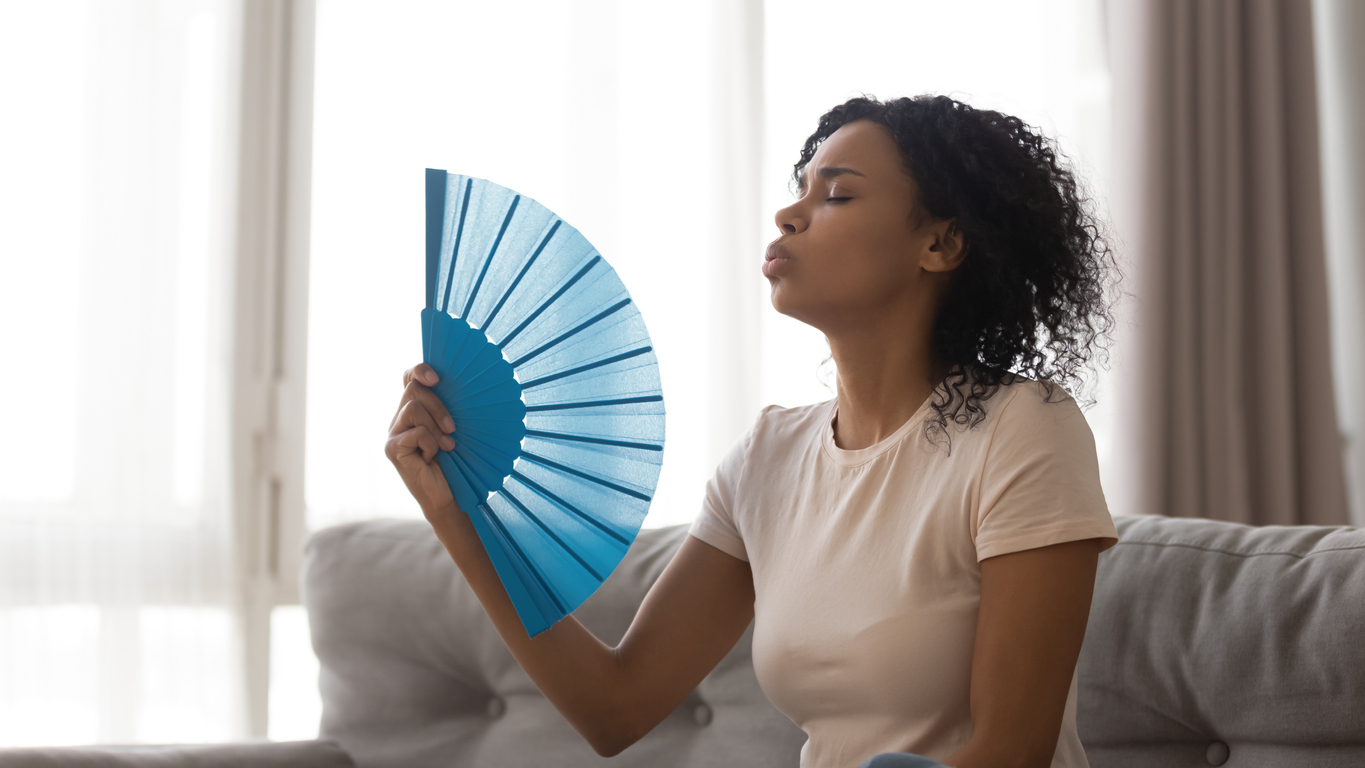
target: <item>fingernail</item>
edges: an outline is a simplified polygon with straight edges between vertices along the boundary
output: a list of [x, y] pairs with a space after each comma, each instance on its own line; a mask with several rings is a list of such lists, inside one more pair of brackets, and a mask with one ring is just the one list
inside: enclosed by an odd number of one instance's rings
[[454, 431], [455, 427], [453, 420], [450, 416], [443, 417], [443, 425], [446, 431], [449, 432]]
[[435, 385], [439, 381], [437, 374], [433, 371], [428, 371], [425, 378], [429, 385]]
[[447, 436], [441, 436], [441, 443], [445, 450], [449, 451], [455, 447], [455, 441], [451, 438]]

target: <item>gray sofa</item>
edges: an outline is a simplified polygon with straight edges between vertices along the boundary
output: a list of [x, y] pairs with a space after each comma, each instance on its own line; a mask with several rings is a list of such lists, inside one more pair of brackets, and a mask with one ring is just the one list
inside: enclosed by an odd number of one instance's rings
[[[1078, 729], [1094, 768], [1226, 765], [1230, 768], [1365, 767], [1365, 529], [1303, 526], [1258, 528], [1208, 521], [1154, 517], [1117, 517], [1120, 543], [1101, 556], [1094, 603], [1079, 666]], [[303, 574], [305, 601], [322, 670], [319, 683], [324, 704], [320, 742], [273, 746], [296, 750], [215, 762], [236, 746], [136, 754], [60, 749], [0, 751], [0, 766], [333, 766], [404, 768], [420, 766], [795, 766], [804, 735], [765, 700], [752, 673], [749, 633], [669, 718], [641, 741], [613, 759], [598, 758], [547, 702], [513, 660], [446, 553], [424, 522], [384, 520], [335, 527], [315, 534], [308, 544]], [[624, 562], [575, 616], [606, 642], [619, 641], [645, 593], [687, 533], [679, 526], [642, 532]]]

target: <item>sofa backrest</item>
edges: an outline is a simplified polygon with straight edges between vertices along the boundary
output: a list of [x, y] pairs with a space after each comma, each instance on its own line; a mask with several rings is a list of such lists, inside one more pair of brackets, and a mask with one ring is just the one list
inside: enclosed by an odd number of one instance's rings
[[[425, 521], [377, 520], [326, 528], [309, 538], [303, 568], [303, 588], [314, 648], [320, 661], [323, 708], [320, 738], [338, 741], [362, 768], [470, 767], [699, 766], [733, 765], [789, 768], [796, 765], [805, 734], [769, 703], [757, 685], [750, 655], [752, 624], [732, 650], [675, 711], [646, 737], [612, 759], [599, 757], [538, 690], [511, 655], [466, 582]], [[603, 585], [573, 615], [604, 642], [615, 645], [623, 636], [644, 596], [686, 536], [686, 526], [642, 530], [624, 559]]]
[[[1222, 765], [1238, 767], [1365, 766], [1365, 529], [1303, 526], [1258, 528], [1204, 520], [1115, 516], [1120, 542], [1101, 556], [1089, 626], [1078, 667], [1078, 729], [1093, 768]], [[406, 768], [418, 766], [796, 766], [804, 734], [764, 698], [751, 669], [751, 627], [722, 662], [669, 718], [641, 741], [610, 761], [597, 756], [548, 702], [515, 662], [450, 558], [424, 521], [377, 520], [328, 528], [309, 539], [302, 583], [320, 673], [323, 713], [320, 737], [340, 742], [362, 768]], [[642, 531], [619, 568], [574, 615], [605, 642], [618, 643], [648, 589], [686, 536], [686, 526]]]
[[1132, 768], [1151, 766], [1310, 767], [1365, 766], [1365, 529], [1317, 526], [1249, 526], [1204, 520], [1141, 516], [1115, 516], [1120, 542], [1102, 555], [1088, 629], [1078, 667], [1078, 731], [1093, 768]]

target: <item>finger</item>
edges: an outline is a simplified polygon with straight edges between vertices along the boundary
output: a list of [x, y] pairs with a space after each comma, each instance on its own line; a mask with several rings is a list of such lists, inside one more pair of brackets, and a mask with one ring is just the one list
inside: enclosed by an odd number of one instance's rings
[[400, 463], [413, 454], [419, 455], [425, 463], [430, 464], [439, 452], [435, 436], [424, 427], [415, 427], [398, 435], [390, 441], [393, 451], [391, 458], [396, 463]]
[[433, 368], [424, 362], [404, 371], [403, 383], [405, 388], [411, 381], [415, 379], [427, 386], [433, 386], [439, 382], [439, 377]]
[[440, 398], [431, 391], [417, 379], [413, 379], [406, 385], [396, 413], [390, 424], [390, 432], [393, 433], [398, 427], [398, 414], [409, 402], [416, 401], [421, 402], [432, 414], [438, 429], [434, 425], [433, 430], [438, 433], [445, 433], [454, 432], [455, 424], [449, 412]]
[[400, 407], [408, 401], [416, 401], [422, 403], [432, 415], [440, 429], [434, 430], [440, 433], [447, 433], [455, 431], [455, 424], [447, 408], [438, 396], [428, 388], [416, 381], [409, 383], [400, 402]]
[[400, 410], [395, 424], [391, 430], [391, 436], [405, 431], [411, 428], [418, 427], [428, 430], [435, 438], [441, 449], [452, 450], [455, 446], [455, 440], [438, 428], [434, 418], [423, 402], [415, 399], [410, 401]]
[[422, 402], [415, 399], [406, 403], [398, 412], [394, 426], [390, 434], [395, 435], [414, 427], [424, 427], [436, 434], [440, 433], [435, 429], [435, 421]]

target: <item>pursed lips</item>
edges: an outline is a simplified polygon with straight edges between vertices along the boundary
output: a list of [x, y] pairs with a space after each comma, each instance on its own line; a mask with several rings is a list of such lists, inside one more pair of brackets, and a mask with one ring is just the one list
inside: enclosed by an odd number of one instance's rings
[[776, 259], [792, 259], [791, 255], [781, 244], [774, 242], [769, 245], [766, 251], [765, 257], [765, 261], [772, 261]]
[[790, 265], [794, 260], [791, 254], [779, 243], [773, 242], [768, 246], [761, 270], [764, 276], [771, 279], [780, 277], [790, 269]]

